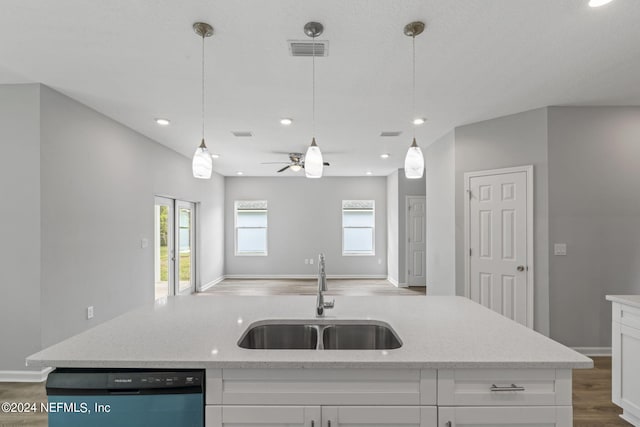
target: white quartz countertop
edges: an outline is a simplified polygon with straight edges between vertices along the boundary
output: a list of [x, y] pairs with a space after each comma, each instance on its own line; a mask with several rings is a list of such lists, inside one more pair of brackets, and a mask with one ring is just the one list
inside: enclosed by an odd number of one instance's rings
[[640, 308], [640, 295], [606, 295], [606, 299], [610, 301], [619, 303]]
[[593, 366], [591, 359], [508, 319], [465, 298], [432, 296], [336, 297], [335, 309], [327, 311], [326, 320], [368, 319], [383, 321], [391, 325], [404, 344], [400, 349], [391, 350], [251, 350], [238, 347], [237, 342], [246, 329], [254, 322], [267, 319], [314, 319], [315, 296], [231, 296], [195, 295], [169, 298], [163, 303], [145, 306], [111, 320], [32, 355], [27, 360], [28, 366], [49, 367], [178, 368], [390, 368], [589, 368]]

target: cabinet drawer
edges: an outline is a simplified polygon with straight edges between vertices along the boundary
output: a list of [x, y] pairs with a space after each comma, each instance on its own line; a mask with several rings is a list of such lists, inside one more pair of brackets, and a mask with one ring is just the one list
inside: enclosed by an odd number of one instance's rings
[[297, 370], [285, 369], [223, 369], [221, 383], [221, 400], [223, 405], [421, 405], [436, 405], [436, 370], [388, 369], [301, 369]]
[[613, 321], [636, 329], [640, 329], [640, 309], [636, 307], [629, 306], [617, 303], [614, 303], [612, 307]]
[[321, 408], [318, 406], [214, 406], [210, 405], [205, 407], [205, 427], [228, 427], [263, 426], [314, 427], [321, 427]]
[[571, 371], [567, 369], [518, 369], [514, 370], [502, 369], [459, 369], [455, 370], [438, 370], [438, 406], [491, 406], [554, 405], [571, 405], [572, 392], [571, 383]]
[[450, 427], [463, 426], [467, 427], [480, 426], [516, 426], [520, 425], [528, 427], [532, 426], [541, 427], [573, 427], [572, 406], [538, 406], [534, 407], [438, 407], [438, 427]]

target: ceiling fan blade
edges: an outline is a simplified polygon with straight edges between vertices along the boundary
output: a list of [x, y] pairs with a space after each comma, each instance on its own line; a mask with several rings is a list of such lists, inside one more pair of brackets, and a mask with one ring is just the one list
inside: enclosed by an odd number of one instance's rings
[[330, 166], [330, 163], [328, 162], [324, 162], [323, 165], [326, 166]]
[[277, 171], [279, 173], [284, 171], [290, 167], [290, 165], [288, 165], [283, 168]]

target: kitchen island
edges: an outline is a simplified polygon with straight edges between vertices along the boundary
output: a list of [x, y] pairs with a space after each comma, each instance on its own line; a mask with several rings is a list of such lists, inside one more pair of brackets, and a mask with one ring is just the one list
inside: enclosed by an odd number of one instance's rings
[[367, 425], [392, 426], [519, 425], [572, 426], [571, 369], [592, 367], [592, 361], [576, 352], [465, 298], [459, 297], [337, 297], [334, 309], [328, 311], [324, 321], [370, 320], [384, 322], [392, 327], [402, 343], [401, 348], [385, 350], [255, 350], [238, 347], [238, 341], [253, 323], [266, 320], [299, 321], [315, 319], [315, 297], [302, 296], [252, 297], [198, 295], [172, 298], [132, 311], [28, 357], [28, 366], [84, 368], [135, 368], [206, 369], [206, 425], [212, 427], [254, 425], [276, 425], [326, 427]]

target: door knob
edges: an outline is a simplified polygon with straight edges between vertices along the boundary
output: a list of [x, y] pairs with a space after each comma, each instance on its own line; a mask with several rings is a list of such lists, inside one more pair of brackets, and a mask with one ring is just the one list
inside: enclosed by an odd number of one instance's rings
[[521, 272], [525, 270], [525, 266], [521, 265], [518, 265], [520, 266], [517, 266], [517, 271]]

